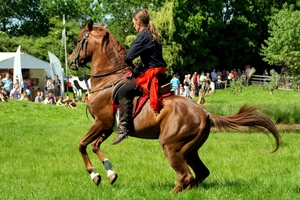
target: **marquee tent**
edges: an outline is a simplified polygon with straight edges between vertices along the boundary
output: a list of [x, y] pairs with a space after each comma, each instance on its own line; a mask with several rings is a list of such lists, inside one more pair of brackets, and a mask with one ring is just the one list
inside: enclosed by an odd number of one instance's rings
[[[52, 69], [51, 68], [50, 63], [44, 61], [26, 53], [21, 53], [20, 59], [21, 61], [21, 69], [29, 69], [30, 73], [30, 79], [36, 80], [36, 85], [35, 83], [34, 87], [44, 90], [44, 84], [46, 76], [50, 77], [54, 77], [54, 74]], [[0, 70], [11, 69], [15, 68], [14, 67], [14, 61], [16, 53], [17, 52], [0, 52]]]
[[[53, 75], [53, 71], [51, 70], [50, 63], [46, 62], [35, 57], [31, 55], [25, 53], [21, 53], [21, 68], [24, 69], [41, 69], [45, 70], [46, 75], [50, 77], [54, 76]], [[14, 59], [16, 52], [0, 52], [0, 69], [13, 69], [14, 65]]]

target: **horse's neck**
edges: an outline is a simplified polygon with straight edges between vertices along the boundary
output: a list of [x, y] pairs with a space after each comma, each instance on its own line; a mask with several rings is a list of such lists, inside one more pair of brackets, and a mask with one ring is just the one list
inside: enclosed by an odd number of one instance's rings
[[96, 50], [94, 55], [93, 53], [92, 60], [91, 75], [100, 75], [107, 74], [102, 77], [95, 77], [91, 79], [91, 86], [95, 88], [97, 87], [101, 87], [111, 85], [119, 81], [129, 70], [129, 69], [123, 59], [126, 52], [126, 49], [122, 47], [118, 41], [110, 34], [108, 46], [106, 46], [105, 51], [105, 55], [104, 57], [102, 53], [100, 56]]

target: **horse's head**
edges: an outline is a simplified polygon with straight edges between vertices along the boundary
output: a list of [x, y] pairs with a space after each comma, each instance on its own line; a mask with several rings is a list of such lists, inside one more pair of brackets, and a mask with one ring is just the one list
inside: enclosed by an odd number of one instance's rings
[[75, 49], [74, 49], [72, 53], [68, 58], [68, 63], [69, 67], [73, 70], [78, 70], [80, 65], [84, 65], [85, 64], [91, 60], [91, 55], [88, 51], [90, 50], [87, 47], [88, 43], [89, 35], [93, 29], [93, 21], [91, 20], [89, 20], [87, 26], [81, 30], [77, 38], [77, 45]]
[[109, 31], [101, 25], [94, 26], [92, 20], [89, 20], [87, 25], [80, 32], [77, 39], [77, 45], [73, 52], [68, 59], [68, 64], [70, 68], [74, 70], [78, 70], [80, 66], [86, 66], [84, 65], [92, 60], [92, 67], [97, 68], [95, 72], [104, 71], [100, 68], [113, 68], [122, 66], [126, 66], [125, 61], [124, 63], [123, 57], [126, 51]]

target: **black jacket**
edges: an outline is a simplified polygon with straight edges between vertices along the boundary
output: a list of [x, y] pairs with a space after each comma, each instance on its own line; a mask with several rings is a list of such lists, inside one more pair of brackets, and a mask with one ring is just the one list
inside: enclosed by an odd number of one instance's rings
[[162, 67], [166, 67], [167, 65], [162, 55], [162, 48], [161, 44], [155, 41], [152, 41], [152, 36], [150, 31], [146, 28], [144, 28], [137, 36], [137, 37], [127, 52], [124, 57], [124, 61], [128, 64], [130, 65], [134, 59], [140, 56], [141, 60], [140, 63], [138, 63], [134, 69], [134, 74], [138, 74], [144, 70], [145, 68]]

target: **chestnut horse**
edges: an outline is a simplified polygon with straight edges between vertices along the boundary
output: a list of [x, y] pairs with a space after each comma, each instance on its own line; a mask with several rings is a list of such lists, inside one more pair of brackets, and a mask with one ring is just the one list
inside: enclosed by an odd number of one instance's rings
[[[201, 160], [198, 154], [198, 150], [204, 143], [208, 137], [210, 132], [210, 120], [221, 130], [229, 128], [237, 128], [240, 126], [263, 128], [267, 130], [274, 136], [276, 143], [276, 148], [271, 152], [275, 152], [279, 147], [280, 136], [276, 127], [271, 118], [264, 114], [256, 111], [261, 107], [244, 105], [239, 110], [236, 114], [228, 117], [214, 115], [205, 110], [192, 100], [181, 96], [172, 95], [163, 99], [164, 101], [164, 106], [159, 114], [155, 113], [150, 107], [149, 102], [146, 102], [139, 114], [134, 118], [134, 130], [129, 136], [146, 139], [158, 139], [164, 153], [170, 164], [177, 174], [178, 182], [172, 191], [177, 192], [183, 189], [188, 189], [201, 183], [210, 173], [208, 169]], [[81, 67], [85, 67], [86, 63], [91, 62], [90, 72], [91, 82], [91, 89], [87, 105], [89, 112], [93, 116], [94, 121], [91, 127], [79, 144], [79, 150], [82, 156], [87, 171], [96, 185], [100, 185], [101, 176], [97, 173], [90, 160], [86, 150], [87, 145], [91, 144], [93, 151], [103, 163], [111, 184], [117, 179], [117, 174], [113, 171], [111, 162], [105, 156], [100, 149], [100, 145], [113, 133], [116, 121], [115, 114], [112, 104], [112, 92], [115, 85], [126, 73], [130, 72], [131, 67], [126, 65], [123, 58], [126, 51], [109, 31], [101, 25], [94, 26], [91, 19], [85, 28], [80, 31], [77, 41], [77, 45], [73, 52], [68, 59], [68, 63], [71, 69], [77, 70]], [[195, 177], [192, 174], [189, 167], [194, 171]]]

